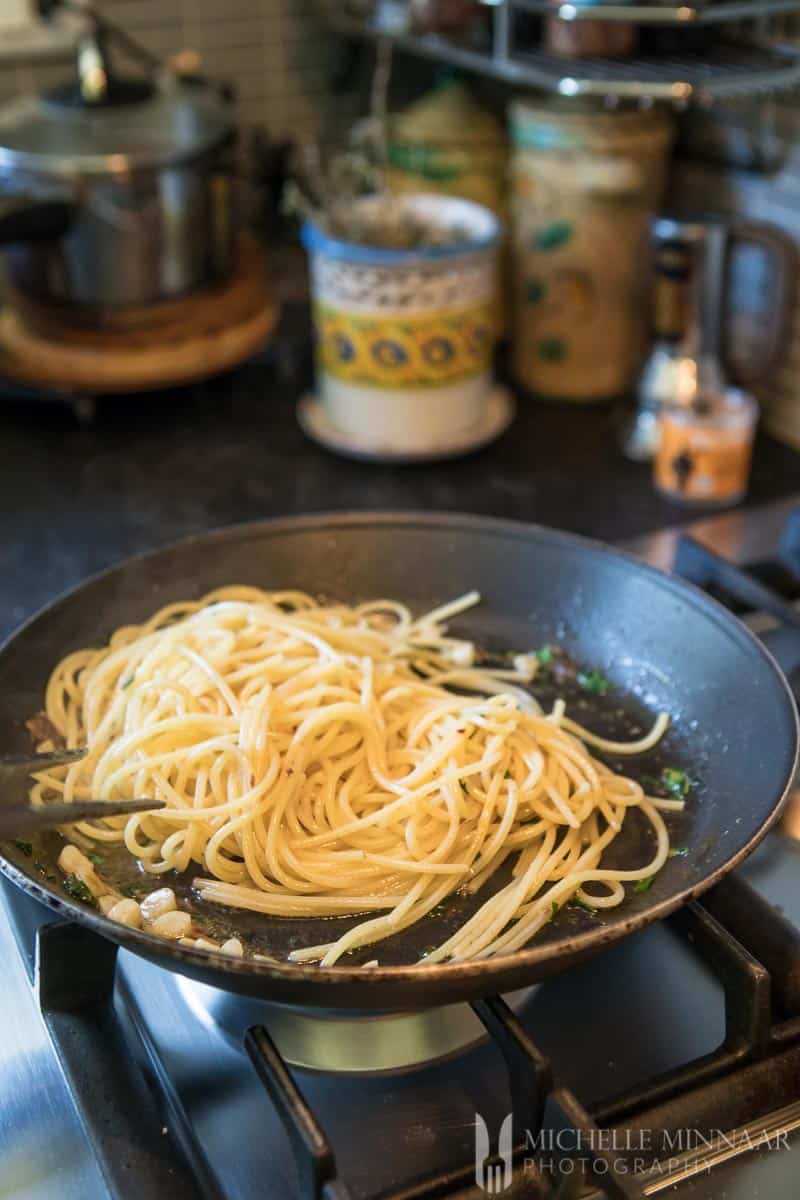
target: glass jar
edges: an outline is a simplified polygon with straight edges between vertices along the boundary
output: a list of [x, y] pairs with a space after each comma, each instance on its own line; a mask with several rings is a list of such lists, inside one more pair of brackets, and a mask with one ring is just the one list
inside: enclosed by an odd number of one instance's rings
[[673, 127], [667, 114], [626, 109], [609, 112], [601, 104], [578, 99], [515, 103], [511, 110], [512, 163], [511, 168], [512, 261], [514, 276], [514, 378], [523, 389], [546, 399], [586, 402], [614, 399], [625, 393], [633, 383], [644, 354], [648, 324], [650, 222], [662, 197]]
[[758, 408], [755, 401], [747, 392], [731, 388], [719, 394], [700, 397], [691, 407], [675, 406], [663, 408], [659, 418], [659, 444], [654, 463], [654, 482], [659, 491], [670, 499], [684, 504], [712, 507], [737, 504], [747, 493]]

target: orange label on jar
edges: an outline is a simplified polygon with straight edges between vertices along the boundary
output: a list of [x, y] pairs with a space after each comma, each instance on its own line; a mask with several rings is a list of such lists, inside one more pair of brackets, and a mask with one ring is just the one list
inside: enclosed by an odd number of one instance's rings
[[747, 488], [752, 448], [752, 429], [749, 423], [732, 428], [721, 428], [707, 422], [693, 423], [685, 417], [675, 419], [666, 414], [660, 420], [660, 442], [654, 465], [655, 484], [667, 493], [689, 501], [722, 501], [740, 496]]

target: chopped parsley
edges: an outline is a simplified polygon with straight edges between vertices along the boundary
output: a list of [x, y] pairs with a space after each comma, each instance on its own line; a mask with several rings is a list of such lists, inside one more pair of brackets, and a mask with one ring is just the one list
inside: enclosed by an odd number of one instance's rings
[[684, 799], [688, 794], [692, 785], [691, 781], [683, 769], [672, 767], [665, 767], [658, 777], [650, 776], [642, 776], [641, 783], [646, 792], [657, 795], [673, 797], [677, 799]]
[[504, 779], [508, 779], [512, 778], [512, 774], [510, 770], [506, 770], [504, 774]]
[[555, 653], [552, 645], [545, 645], [531, 652], [538, 664], [535, 676], [536, 681], [545, 684], [552, 682], [553, 676], [553, 668], [555, 664]]
[[127, 898], [137, 899], [141, 899], [147, 886], [147, 884], [140, 880], [126, 883], [122, 885], [118, 889], [123, 896]]
[[31, 843], [23, 840], [15, 839], [12, 843], [17, 849], [27, 857], [32, 857], [33, 848]]
[[586, 671], [580, 670], [577, 676], [577, 681], [580, 687], [585, 691], [594, 694], [603, 696], [607, 694], [611, 686], [610, 681], [597, 670]]
[[679, 768], [668, 767], [662, 771], [661, 778], [664, 788], [677, 798], [683, 798], [687, 795], [691, 785], [688, 777], [685, 771]]
[[63, 880], [63, 887], [67, 894], [74, 899], [96, 908], [96, 901], [90, 890], [84, 882], [76, 874], [70, 874]]
[[633, 889], [634, 893], [643, 893], [648, 891], [654, 880], [655, 876], [641, 878], [635, 882]]
[[688, 853], [688, 847], [675, 847], [670, 849], [668, 856], [669, 858], [680, 857], [685, 857]]
[[98, 866], [102, 866], [104, 862], [104, 857], [98, 854], [89, 852], [87, 855], [87, 857], [93, 865]]
[[592, 906], [588, 904], [579, 897], [575, 896], [569, 903], [569, 907], [577, 907], [587, 912], [593, 916], [597, 916], [597, 910]]
[[122, 689], [126, 689], [132, 685], [135, 678], [135, 674], [131, 674], [122, 682], [121, 687]]
[[560, 906], [557, 902], [553, 901], [551, 903], [551, 919], [554, 919], [559, 911]]

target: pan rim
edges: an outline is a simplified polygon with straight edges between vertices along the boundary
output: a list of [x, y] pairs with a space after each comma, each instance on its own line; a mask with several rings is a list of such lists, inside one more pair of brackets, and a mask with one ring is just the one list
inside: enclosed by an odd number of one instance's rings
[[[330, 510], [299, 515], [265, 518], [230, 524], [183, 537], [118, 560], [58, 594], [19, 625], [0, 643], [0, 655], [25, 631], [73, 596], [125, 567], [131, 567], [201, 542], [212, 546], [220, 541], [249, 540], [261, 533], [279, 536], [308, 529], [319, 530], [378, 525], [435, 528], [445, 531], [472, 529], [517, 540], [536, 539], [591, 551], [633, 566], [661, 586], [702, 610], [734, 640], [756, 649], [781, 687], [793, 736], [791, 762], [779, 797], [765, 819], [744, 844], [709, 875], [661, 901], [610, 926], [596, 926], [553, 943], [534, 943], [510, 954], [465, 961], [365, 968], [358, 966], [321, 967], [315, 964], [235, 959], [217, 952], [184, 947], [141, 930], [124, 927], [124, 945], [149, 957], [203, 969], [212, 966], [220, 975], [244, 975], [296, 985], [369, 985], [370, 991], [397, 984], [445, 978], [454, 985], [481, 979], [492, 992], [495, 978], [532, 971], [545, 962], [607, 946], [664, 918], [718, 883], [750, 855], [778, 820], [787, 803], [800, 759], [800, 716], [791, 688], [773, 655], [746, 625], [714, 598], [673, 571], [655, 567], [630, 552], [594, 538], [526, 521], [442, 510]], [[49, 890], [0, 854], [0, 873], [51, 910], [75, 920], [115, 943], [121, 942], [121, 928], [109, 919]]]

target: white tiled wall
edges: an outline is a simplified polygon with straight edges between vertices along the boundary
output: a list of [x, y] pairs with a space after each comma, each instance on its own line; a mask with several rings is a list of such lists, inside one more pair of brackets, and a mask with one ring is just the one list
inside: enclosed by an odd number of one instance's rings
[[[312, 134], [338, 115], [345, 119], [352, 107], [352, 97], [330, 94], [329, 77], [340, 49], [323, 20], [321, 0], [99, 0], [97, 6], [160, 57], [189, 47], [201, 53], [207, 73], [228, 78], [236, 85], [243, 121], [265, 125], [274, 137]], [[66, 64], [0, 65], [0, 98], [54, 84], [69, 70]]]

